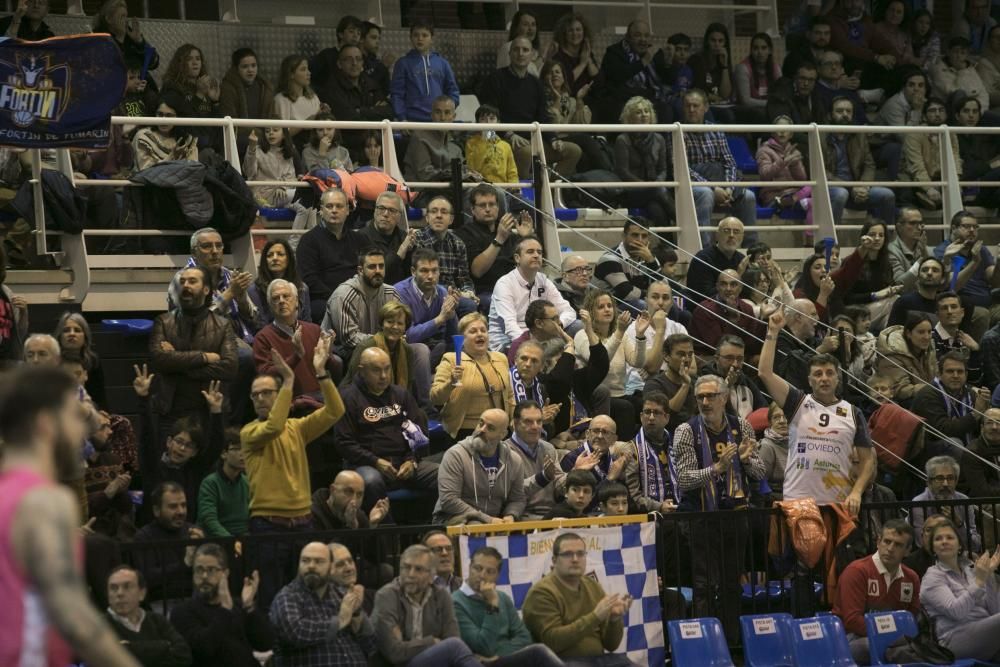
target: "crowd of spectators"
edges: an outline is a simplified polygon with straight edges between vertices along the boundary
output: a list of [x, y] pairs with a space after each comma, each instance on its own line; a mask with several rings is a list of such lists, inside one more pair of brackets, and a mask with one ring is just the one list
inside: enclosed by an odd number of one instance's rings
[[[223, 234], [206, 226], [190, 237], [190, 258], [164, 290], [168, 309], [152, 325], [148, 364], [134, 368], [139, 415], [126, 419], [111, 399], [87, 319], [67, 312], [51, 335], [30, 331], [27, 300], [0, 283], [0, 355], [5, 365], [61, 366], [75, 378], [90, 427], [79, 475], [61, 480], [77, 491], [94, 572], [92, 591], [131, 650], [148, 664], [253, 664], [255, 652], [273, 650], [276, 664], [363, 664], [376, 652], [391, 664], [629, 664], [616, 650], [632, 599], [604, 592], [586, 573], [588, 542], [569, 532], [554, 540], [552, 572], [533, 585], [520, 612], [495, 586], [505, 558], [480, 548], [456, 575], [454, 544], [445, 532], [381, 556], [355, 542], [302, 544], [314, 530], [357, 530], [400, 523], [468, 525], [634, 513], [717, 512], [717, 520], [670, 532], [676, 571], [660, 575], [693, 588], [692, 613], [718, 616], [734, 638], [748, 546], [761, 535], [740, 510], [791, 499], [842, 507], [876, 553], [848, 564], [832, 604], [852, 636], [854, 657], [868, 659], [861, 613], [874, 608], [922, 608], [939, 623], [940, 642], [960, 657], [997, 658], [995, 556], [981, 510], [960, 501], [996, 495], [1000, 426], [1000, 318], [990, 296], [1000, 279], [974, 213], [959, 211], [939, 246], [928, 246], [922, 213], [942, 206], [939, 188], [831, 187], [835, 220], [849, 207], [868, 211], [857, 246], [846, 258], [820, 241], [796, 273], [785, 274], [753, 232], [758, 201], [812, 213], [810, 188], [747, 189], [725, 133], [709, 129], [684, 138], [699, 227], [723, 215], [682, 278], [673, 275], [678, 255], [648, 229], [675, 219], [673, 196], [665, 186], [630, 191], [626, 198], [650, 217], [630, 219], [596, 262], [568, 253], [551, 279], [534, 218], [497, 184], [530, 176], [532, 140], [517, 133], [462, 135], [429, 129], [404, 136], [407, 179], [450, 180], [455, 158], [473, 181], [464, 216], [446, 195], [424, 196], [418, 221], [399, 193], [383, 191], [365, 212], [338, 186], [299, 206], [317, 220], [295, 243], [275, 239], [262, 248], [257, 276], [223, 267]], [[494, 72], [483, 78], [477, 120], [508, 122], [776, 122], [757, 154], [762, 179], [805, 180], [808, 155], [781, 123], [825, 122], [846, 128], [823, 137], [823, 166], [833, 180], [930, 179], [941, 174], [940, 153], [931, 135], [875, 136], [845, 130], [870, 119], [891, 125], [990, 124], [998, 45], [975, 0], [943, 51], [928, 13], [907, 17], [904, 2], [888, 2], [874, 22], [860, 0], [840, 0], [800, 31], [780, 66], [768, 35], [754, 36], [748, 58], [734, 64], [727, 28], [711, 23], [695, 52], [687, 35], [672, 35], [661, 47], [643, 20], [598, 58], [586, 20], [575, 12], [557, 22], [549, 48], [542, 48], [534, 15], [518, 11]], [[211, 77], [197, 45], [177, 49], [160, 84], [135, 76], [156, 68], [157, 59], [121, 0], [110, 0], [95, 21], [119, 42], [131, 73], [123, 114], [168, 117], [237, 116], [275, 121], [238, 135], [246, 179], [290, 182], [308, 171], [380, 165], [366, 133], [283, 128], [281, 119], [454, 121], [460, 91], [449, 63], [434, 50], [434, 27], [416, 20], [409, 28], [413, 49], [390, 67], [378, 57], [379, 27], [347, 16], [338, 27], [339, 43], [314, 57], [287, 56], [275, 87], [259, 76], [256, 53], [238, 49], [221, 84]], [[674, 146], [659, 132], [633, 132], [612, 138], [570, 133], [545, 137], [546, 158], [563, 177], [597, 169], [627, 181], [669, 181]], [[221, 134], [163, 125], [133, 131], [135, 168], [221, 152]], [[978, 134], [956, 141], [963, 175], [995, 180], [996, 149]], [[908, 522], [861, 516], [861, 503], [897, 498], [952, 503], [911, 511]], [[6, 30], [28, 39], [45, 36], [43, 1], [21, 4]], [[259, 206], [282, 207], [299, 199], [292, 187], [265, 184], [252, 190]], [[170, 620], [142, 607], [142, 601], [162, 601]], [[970, 196], [985, 205], [997, 195], [985, 187]], [[817, 574], [799, 561], [793, 572], [802, 581]], [[907, 462], [886, 462], [873, 444]], [[232, 540], [253, 535], [245, 554]]]

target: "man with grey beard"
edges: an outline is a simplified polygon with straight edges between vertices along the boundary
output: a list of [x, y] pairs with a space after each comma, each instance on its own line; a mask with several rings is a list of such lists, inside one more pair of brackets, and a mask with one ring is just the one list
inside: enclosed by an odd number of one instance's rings
[[482, 413], [477, 426], [472, 434], [446, 451], [438, 470], [438, 500], [434, 510], [433, 522], [453, 525], [473, 523], [510, 523], [516, 521], [524, 511], [526, 504], [523, 482], [525, 475], [521, 458], [513, 453], [505, 441], [509, 423], [506, 411], [499, 409], [488, 409]]

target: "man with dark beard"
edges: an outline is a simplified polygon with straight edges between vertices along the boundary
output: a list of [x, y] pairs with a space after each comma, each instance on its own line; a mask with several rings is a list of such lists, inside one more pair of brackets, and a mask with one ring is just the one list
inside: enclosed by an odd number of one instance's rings
[[7, 376], [0, 397], [0, 439], [4, 444], [4, 458], [0, 474], [0, 587], [6, 601], [0, 607], [0, 664], [68, 664], [74, 654], [88, 663], [120, 667], [139, 667], [98, 612], [90, 605], [77, 554], [78, 526], [82, 523], [72, 492], [54, 484], [54, 479], [77, 477], [82, 458], [79, 449], [87, 430], [80, 413], [75, 381], [58, 368], [23, 368]]
[[252, 652], [270, 650], [274, 640], [272, 631], [266, 615], [255, 606], [259, 576], [257, 571], [245, 579], [239, 600], [234, 603], [229, 587], [229, 571], [225, 552], [218, 545], [209, 543], [199, 546], [194, 555], [194, 596], [173, 609], [170, 620], [190, 646], [194, 659], [191, 667], [260, 667]]
[[327, 303], [321, 327], [324, 332], [335, 330], [339, 356], [349, 360], [354, 349], [381, 329], [379, 311], [388, 301], [398, 301], [398, 295], [393, 287], [385, 284], [386, 262], [384, 251], [373, 246], [364, 250], [358, 255], [357, 274], [336, 288]]
[[275, 667], [302, 666], [320, 664], [331, 667], [363, 667], [375, 649], [374, 627], [362, 609], [364, 590], [362, 586], [353, 583], [343, 595], [333, 584], [331, 577], [332, 550], [323, 543], [313, 542], [306, 545], [301, 552], [297, 578], [279, 592], [271, 606], [270, 619], [278, 634], [275, 655]]
[[206, 407], [202, 392], [209, 389], [210, 381], [217, 380], [228, 382], [235, 379], [238, 365], [235, 336], [229, 319], [210, 309], [209, 297], [211, 293], [207, 273], [203, 268], [195, 266], [181, 270], [178, 277], [179, 290], [178, 299], [179, 307], [156, 317], [150, 341], [152, 364], [160, 378], [159, 390], [156, 394], [158, 412], [165, 415], [168, 422], [188, 414], [202, 414]]

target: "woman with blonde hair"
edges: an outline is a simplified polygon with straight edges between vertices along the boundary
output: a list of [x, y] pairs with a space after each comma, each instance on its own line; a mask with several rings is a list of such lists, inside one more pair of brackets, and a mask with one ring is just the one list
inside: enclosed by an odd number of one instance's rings
[[[660, 132], [621, 132], [616, 139], [614, 149], [616, 174], [624, 182], [667, 181], [667, 165], [668, 161], [666, 141]], [[657, 226], [664, 226], [673, 221], [675, 216], [675, 206], [671, 192], [664, 185], [646, 188], [626, 188], [622, 197], [622, 203], [629, 207], [645, 207], [648, 215]], [[619, 118], [623, 124], [655, 124], [657, 120], [656, 112], [651, 102], [644, 97], [636, 96], [627, 100]]]
[[460, 362], [456, 364], [456, 352], [446, 352], [436, 370], [430, 392], [431, 403], [441, 407], [440, 417], [445, 429], [452, 437], [460, 440], [471, 434], [478, 424], [480, 415], [487, 409], [496, 408], [505, 410], [510, 417], [513, 413], [514, 400], [508, 361], [504, 353], [488, 350], [488, 325], [485, 317], [478, 313], [470, 313], [461, 318], [458, 324], [459, 333], [464, 336]]

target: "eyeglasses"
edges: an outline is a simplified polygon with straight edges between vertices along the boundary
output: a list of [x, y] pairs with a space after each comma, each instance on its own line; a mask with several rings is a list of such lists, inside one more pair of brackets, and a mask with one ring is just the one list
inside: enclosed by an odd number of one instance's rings
[[265, 396], [269, 396], [273, 394], [277, 393], [277, 391], [273, 389], [263, 389], [265, 390], [254, 391], [250, 393], [251, 400], [256, 400], [261, 398]]
[[583, 266], [565, 271], [565, 273], [570, 274], [581, 276], [587, 275], [591, 275], [593, 272], [593, 268], [589, 266]]
[[584, 550], [577, 551], [567, 551], [559, 553], [558, 557], [572, 560], [573, 559], [582, 559], [586, 558], [587, 552]]
[[397, 217], [402, 213], [397, 209], [379, 205], [375, 207], [376, 213], [383, 215], [388, 215], [393, 217]]
[[194, 566], [193, 571], [194, 575], [197, 577], [214, 576], [222, 571], [222, 568], [215, 566]]
[[180, 438], [174, 437], [170, 438], [174, 445], [186, 449], [194, 449], [195, 447], [194, 443], [190, 440], [185, 440]]
[[957, 481], [957, 477], [954, 475], [938, 475], [929, 478], [929, 482], [930, 481], [937, 483], [949, 482], [953, 482]]
[[703, 401], [707, 400], [711, 401], [718, 398], [723, 394], [720, 392], [707, 392], [709, 393], [696, 394], [694, 398], [698, 401]]

